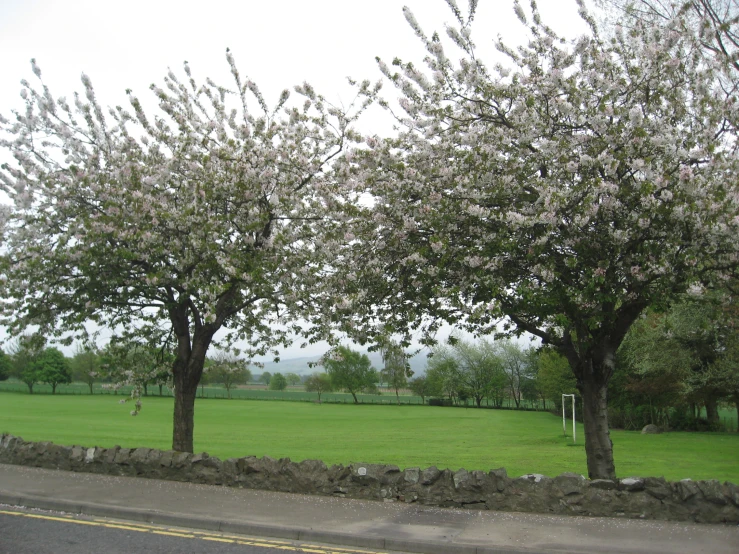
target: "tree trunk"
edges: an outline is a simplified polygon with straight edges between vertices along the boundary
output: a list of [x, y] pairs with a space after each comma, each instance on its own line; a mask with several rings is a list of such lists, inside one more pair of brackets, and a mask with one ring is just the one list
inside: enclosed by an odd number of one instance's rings
[[175, 334], [177, 338], [177, 347], [173, 370], [174, 392], [173, 437], [172, 449], [177, 451], [193, 453], [194, 419], [194, 407], [197, 390], [203, 371], [207, 350], [217, 328], [203, 325], [195, 326], [191, 342], [189, 324], [185, 310], [181, 313], [171, 312], [171, 317]]
[[585, 436], [585, 447], [587, 459], [588, 475], [590, 479], [605, 479], [616, 480], [616, 475], [613, 454], [613, 448], [608, 425], [607, 398], [607, 382], [604, 382], [591, 372], [585, 372], [577, 385], [581, 393], [583, 404], [583, 416]]
[[351, 393], [353, 397], [355, 405], [356, 404], [358, 404], [358, 400], [356, 394], [353, 392], [351, 392]]
[[720, 420], [718, 410], [718, 404], [717, 400], [715, 396], [711, 395], [706, 397], [705, 402], [707, 418], [708, 423], [712, 425], [718, 425]]
[[91, 383], [88, 383], [90, 392], [90, 395], [94, 394], [93, 393], [93, 383], [89, 382]]
[[606, 334], [599, 344], [577, 345], [570, 339], [571, 335], [565, 335], [565, 340], [561, 348], [561, 353], [566, 356], [577, 381], [577, 387], [582, 400], [582, 413], [584, 425], [585, 447], [589, 479], [601, 479], [616, 480], [612, 441], [611, 442], [608, 423], [607, 390], [608, 382], [615, 368], [615, 353], [628, 327], [625, 326], [622, 334], [612, 338]]
[[194, 417], [194, 406], [197, 387], [188, 390], [182, 386], [175, 386], [175, 397], [173, 421], [173, 450], [193, 453]]
[[158, 385], [159, 389], [159, 396], [161, 397], [163, 394], [163, 385], [161, 384]]

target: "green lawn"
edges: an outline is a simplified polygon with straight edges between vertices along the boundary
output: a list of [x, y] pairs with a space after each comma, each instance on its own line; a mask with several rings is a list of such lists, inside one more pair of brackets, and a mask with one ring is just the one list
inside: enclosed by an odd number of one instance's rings
[[[479, 469], [506, 468], [511, 477], [533, 472], [553, 476], [566, 471], [586, 473], [582, 426], [578, 426], [578, 444], [573, 446], [571, 437], [562, 437], [561, 419], [544, 412], [525, 412], [417, 406], [383, 406], [197, 399], [196, 408], [195, 449], [223, 458], [251, 455], [323, 460], [328, 464], [357, 462], [397, 464], [402, 467], [426, 467]], [[126, 447], [144, 446], [165, 449], [171, 446], [172, 398], [147, 397], [139, 417], [129, 417], [130, 405], [119, 405], [115, 396], [58, 396], [3, 393], [0, 397], [0, 432], [8, 432], [33, 441], [49, 440], [59, 444], [109, 447], [117, 444]], [[684, 478], [728, 480], [739, 484], [739, 434], [671, 433], [644, 436], [637, 432], [612, 431], [618, 476], [663, 476], [672, 481]]]

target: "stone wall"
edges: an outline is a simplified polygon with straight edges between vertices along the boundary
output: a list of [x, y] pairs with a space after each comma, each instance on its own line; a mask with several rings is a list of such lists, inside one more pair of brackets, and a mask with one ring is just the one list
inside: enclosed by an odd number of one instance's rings
[[435, 467], [401, 469], [392, 465], [360, 464], [326, 466], [323, 462], [312, 460], [293, 462], [289, 458], [280, 459], [248, 457], [220, 460], [205, 453], [195, 454], [141, 448], [62, 446], [47, 442], [27, 442], [15, 436], [5, 434], [0, 437], [0, 463], [114, 475], [119, 475], [306, 494], [325, 495], [393, 502], [413, 502], [433, 506], [570, 515], [605, 516], [717, 523], [739, 523], [739, 485], [712, 480], [668, 482], [661, 478], [628, 478], [617, 480], [589, 480], [578, 474], [566, 473], [553, 478], [534, 474], [511, 479], [503, 468], [489, 471], [440, 470]]

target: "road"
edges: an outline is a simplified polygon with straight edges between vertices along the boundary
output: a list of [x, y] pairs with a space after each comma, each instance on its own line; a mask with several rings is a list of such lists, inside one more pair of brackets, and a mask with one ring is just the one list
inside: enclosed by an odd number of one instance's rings
[[229, 534], [194, 531], [183, 529], [82, 516], [71, 516], [53, 512], [20, 510], [15, 508], [0, 506], [0, 554], [128, 554], [142, 552], [153, 554], [281, 554], [306, 552], [313, 554], [377, 554], [367, 550], [351, 549], [241, 536]]

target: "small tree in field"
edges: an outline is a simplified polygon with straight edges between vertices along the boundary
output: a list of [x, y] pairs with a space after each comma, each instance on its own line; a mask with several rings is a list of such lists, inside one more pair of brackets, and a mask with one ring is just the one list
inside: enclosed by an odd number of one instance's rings
[[525, 348], [512, 341], [506, 340], [495, 342], [495, 350], [503, 371], [507, 379], [511, 397], [514, 401], [516, 408], [520, 407], [524, 392], [534, 379], [536, 359], [532, 348]]
[[87, 384], [91, 395], [93, 394], [93, 389], [95, 382], [99, 381], [101, 365], [100, 354], [94, 346], [90, 344], [86, 344], [77, 347], [74, 357], [70, 361], [70, 366], [74, 380], [83, 382]]
[[556, 411], [559, 412], [561, 408], [562, 394], [573, 394], [577, 392], [576, 386], [577, 382], [566, 358], [551, 348], [541, 349], [537, 357], [537, 363], [536, 386], [546, 407], [546, 401], [549, 400], [553, 402]]
[[461, 371], [458, 359], [455, 356], [451, 347], [446, 345], [436, 345], [432, 351], [432, 355], [428, 361], [425, 377], [431, 390], [430, 395], [442, 395], [447, 397], [450, 401], [455, 402], [459, 396], [460, 391], [464, 388]]
[[29, 390], [29, 394], [33, 394], [33, 388], [41, 379], [34, 362], [40, 354], [41, 348], [38, 342], [29, 336], [21, 336], [12, 343], [10, 349], [12, 364], [12, 370], [11, 375], [15, 377], [26, 384]]
[[40, 335], [65, 339], [85, 334], [84, 323], [91, 321], [112, 328], [137, 329], [142, 337], [164, 329], [175, 345], [171, 371], [174, 387], [173, 450], [193, 452], [194, 404], [207, 353], [216, 332], [226, 329], [224, 343], [242, 339], [250, 345], [249, 354], [264, 354], [287, 342], [291, 334], [308, 334], [307, 326], [289, 323], [299, 316], [310, 318], [309, 306], [321, 306], [323, 256], [333, 259], [333, 244], [324, 237], [338, 223], [328, 216], [343, 202], [344, 185], [329, 177], [330, 164], [356, 136], [350, 129], [352, 118], [327, 103], [308, 83], [294, 88], [299, 100], [291, 105], [289, 91], [284, 91], [271, 109], [255, 84], [241, 76], [228, 52], [232, 81], [230, 90], [209, 80], [199, 85], [186, 62], [184, 80], [169, 72], [162, 87], [151, 85], [159, 110], [153, 117], [146, 114], [143, 103], [129, 91], [130, 107], [102, 108], [88, 76], [82, 76], [84, 91], [70, 99], [52, 96], [35, 61], [31, 64], [38, 86], [22, 81], [25, 107], [8, 118], [0, 116], [0, 148], [15, 161], [1, 165], [0, 184], [13, 203], [12, 210], [2, 209], [4, 239], [1, 262], [2, 321], [14, 334], [34, 325]]
[[330, 378], [331, 382], [336, 389], [344, 390], [352, 395], [355, 404], [358, 404], [357, 393], [374, 391], [379, 378], [377, 372], [372, 366], [368, 356], [344, 346], [338, 346], [323, 356], [321, 362]]
[[208, 369], [210, 378], [212, 382], [222, 383], [226, 389], [228, 398], [231, 399], [231, 390], [234, 386], [247, 383], [253, 377], [245, 361], [240, 359], [233, 355], [225, 352], [218, 352], [213, 358], [213, 363]]
[[294, 373], [289, 373], [284, 377], [286, 377], [287, 383], [292, 386], [299, 385], [301, 382], [301, 378], [298, 374]]
[[637, 23], [606, 38], [578, 0], [589, 33], [568, 43], [543, 23], [533, 0], [529, 16], [516, 1], [515, 10], [528, 32], [528, 42], [515, 49], [499, 41], [495, 44], [506, 61], [488, 66], [481, 61], [471, 35], [476, 1], [467, 16], [448, 0], [457, 22], [446, 31], [463, 58], [449, 54], [439, 34], [426, 35], [407, 8], [406, 18], [428, 51], [424, 66], [395, 60], [392, 67], [380, 62], [381, 72], [400, 90], [399, 136], [386, 140], [369, 139], [346, 169], [372, 198], [352, 232], [357, 239], [340, 260], [349, 270], [342, 276], [347, 304], [363, 315], [354, 335], [402, 332], [425, 325], [422, 318], [429, 315], [431, 331], [444, 320], [458, 323], [479, 334], [495, 333], [506, 317], [510, 334], [532, 333], [567, 358], [582, 398], [588, 473], [591, 478], [616, 478], [607, 414], [607, 388], [615, 367], [615, 354], [631, 325], [649, 305], [666, 302], [698, 281], [726, 278], [739, 259], [739, 197], [737, 193], [739, 104], [735, 87], [718, 87], [730, 70], [727, 57], [699, 55], [704, 45], [678, 15], [660, 25]]
[[422, 403], [425, 403], [425, 398], [435, 393], [431, 383], [425, 375], [421, 375], [412, 379], [407, 383], [411, 391], [416, 395], [422, 397]]
[[36, 375], [39, 381], [51, 385], [52, 389], [52, 394], [55, 394], [58, 385], [71, 383], [72, 380], [69, 366], [69, 362], [62, 352], [55, 348], [46, 348], [33, 360], [31, 364]]
[[381, 354], [384, 366], [381, 372], [381, 376], [387, 384], [395, 390], [397, 403], [400, 404], [399, 395], [399, 389], [407, 387], [409, 378], [412, 377], [413, 373], [408, 362], [408, 358], [401, 345], [391, 342], [386, 342], [380, 349]]
[[272, 378], [272, 374], [270, 372], [264, 371], [259, 378], [260, 382], [266, 385], [270, 384]]
[[283, 374], [279, 373], [275, 373], [271, 378], [269, 384], [269, 390], [284, 391], [287, 387], [287, 380]]
[[321, 403], [321, 395], [324, 393], [333, 391], [333, 385], [330, 376], [324, 373], [314, 373], [305, 380], [305, 390], [308, 392], [317, 392], [318, 403]]

